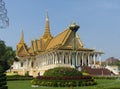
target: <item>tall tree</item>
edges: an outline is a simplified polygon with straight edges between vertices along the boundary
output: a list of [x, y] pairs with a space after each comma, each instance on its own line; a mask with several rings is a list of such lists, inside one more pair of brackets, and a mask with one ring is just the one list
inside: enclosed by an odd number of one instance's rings
[[13, 51], [12, 47], [10, 47], [6, 46], [4, 41], [0, 40], [0, 69], [3, 69], [5, 71], [11, 67], [9, 66], [13, 63], [12, 62], [15, 58], [15, 51]]

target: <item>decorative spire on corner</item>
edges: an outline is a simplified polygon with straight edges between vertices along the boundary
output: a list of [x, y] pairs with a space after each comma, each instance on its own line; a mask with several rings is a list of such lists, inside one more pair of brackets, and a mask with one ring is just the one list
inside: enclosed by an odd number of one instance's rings
[[20, 43], [24, 43], [24, 34], [23, 29], [21, 33]]
[[46, 37], [44, 38], [48, 37], [52, 37], [50, 32], [49, 19], [48, 14], [48, 10], [46, 13], [46, 20], [45, 31], [43, 37]]
[[47, 10], [46, 15], [46, 21], [49, 21], [48, 12]]

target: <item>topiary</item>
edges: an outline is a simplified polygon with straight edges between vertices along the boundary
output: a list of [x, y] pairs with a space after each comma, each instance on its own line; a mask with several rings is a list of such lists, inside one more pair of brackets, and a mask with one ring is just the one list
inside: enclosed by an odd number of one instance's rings
[[55, 68], [44, 71], [46, 72], [42, 75], [45, 76], [50, 76], [53, 77], [51, 76], [55, 77], [57, 76], [57, 77], [70, 76], [82, 76], [82, 72], [81, 72], [74, 68], [66, 67], [57, 67]]

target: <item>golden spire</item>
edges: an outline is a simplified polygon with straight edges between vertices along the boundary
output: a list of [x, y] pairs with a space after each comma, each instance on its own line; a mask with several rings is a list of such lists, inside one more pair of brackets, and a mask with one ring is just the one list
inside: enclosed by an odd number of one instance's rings
[[23, 29], [21, 35], [20, 43], [24, 43], [24, 36]]
[[48, 11], [46, 14], [46, 22], [45, 31], [43, 37], [47, 38], [45, 37], [51, 37], [50, 29], [49, 22]]

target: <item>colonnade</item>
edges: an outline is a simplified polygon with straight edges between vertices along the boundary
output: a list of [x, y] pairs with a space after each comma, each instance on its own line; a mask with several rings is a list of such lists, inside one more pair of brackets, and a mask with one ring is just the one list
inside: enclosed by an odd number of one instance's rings
[[[21, 58], [21, 61], [17, 62], [19, 63], [14, 63], [13, 68], [15, 71], [18, 70], [23, 71], [23, 73], [25, 73], [29, 71], [31, 73], [38, 73], [38, 71], [45, 70], [51, 68], [55, 66], [57, 67], [58, 66], [74, 66], [74, 53], [73, 51], [59, 50], [55, 50], [57, 51], [53, 51], [40, 54], [34, 57], [29, 56], [24, 58]], [[76, 54], [76, 65], [79, 66], [94, 66], [96, 67], [97, 65], [101, 65], [101, 54], [102, 54], [101, 52], [87, 51], [77, 51]]]
[[[68, 51], [60, 50], [56, 50], [58, 51], [48, 52], [48, 53], [36, 56], [35, 60], [36, 58], [36, 60], [34, 64], [35, 64], [34, 67], [39, 67], [47, 65], [56, 64], [68, 64], [72, 66], [73, 64], [74, 66], [74, 56], [73, 51]], [[99, 63], [100, 66], [101, 64], [101, 53], [99, 52], [90, 52], [86, 51], [88, 52], [82, 51], [77, 51], [76, 54], [77, 54], [76, 57], [76, 65], [81, 66], [95, 66], [97, 62], [98, 63]]]

